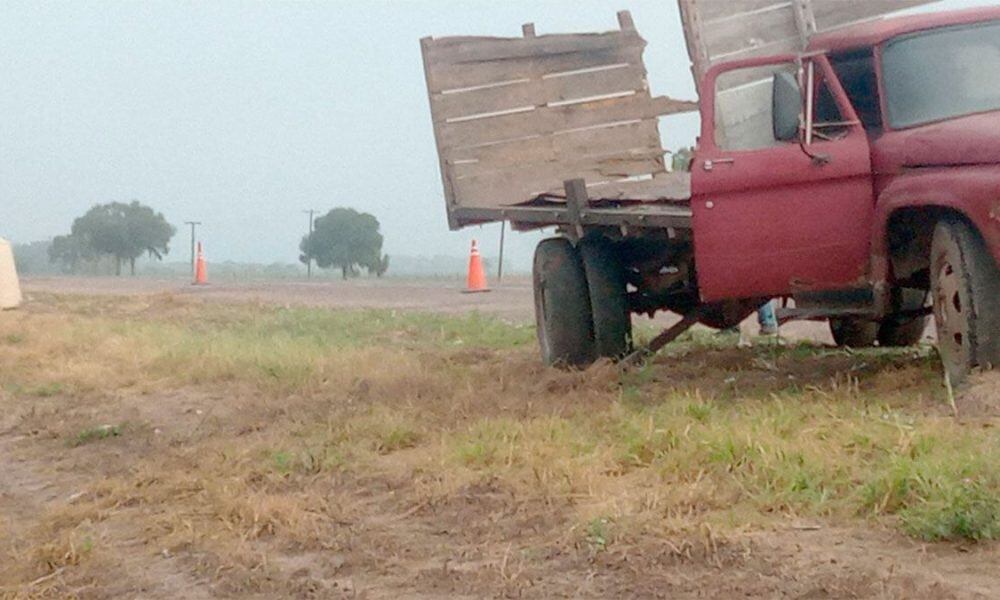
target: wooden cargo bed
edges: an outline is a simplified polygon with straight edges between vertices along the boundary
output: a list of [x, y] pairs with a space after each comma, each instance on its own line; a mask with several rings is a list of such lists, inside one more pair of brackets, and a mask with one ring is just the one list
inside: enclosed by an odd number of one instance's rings
[[452, 228], [506, 219], [523, 228], [566, 223], [564, 180], [585, 179], [591, 206], [585, 207], [583, 218], [610, 224], [661, 222], [684, 228], [691, 217], [684, 203], [690, 196], [689, 174], [668, 172], [658, 126], [658, 116], [695, 110], [697, 103], [650, 96], [642, 56], [645, 42], [638, 34], [627, 11], [618, 14], [620, 30], [606, 33], [535, 36], [533, 26], [526, 25], [521, 38], [466, 37], [426, 38], [421, 41], [430, 103], [450, 224]]

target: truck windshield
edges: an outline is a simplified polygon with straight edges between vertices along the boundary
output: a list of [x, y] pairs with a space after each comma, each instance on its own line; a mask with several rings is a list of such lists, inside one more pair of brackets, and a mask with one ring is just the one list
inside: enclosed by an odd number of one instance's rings
[[883, 72], [889, 124], [894, 128], [904, 128], [957, 117], [1000, 109], [1000, 20], [981, 24], [936, 30], [902, 38], [889, 43], [883, 53]]

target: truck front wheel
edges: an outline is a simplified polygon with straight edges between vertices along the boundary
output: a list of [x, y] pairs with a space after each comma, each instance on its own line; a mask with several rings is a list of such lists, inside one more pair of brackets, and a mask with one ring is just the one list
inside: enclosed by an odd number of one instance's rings
[[589, 292], [584, 268], [579, 251], [565, 238], [552, 238], [541, 241], [536, 249], [533, 264], [533, 281], [537, 334], [543, 360], [547, 365], [566, 367], [586, 367], [596, 360], [597, 354]]
[[624, 268], [619, 259], [611, 242], [605, 238], [586, 238], [578, 245], [586, 276], [593, 319], [593, 329], [597, 356], [615, 359], [622, 358], [632, 350], [632, 331]]
[[962, 383], [974, 367], [989, 368], [1000, 364], [1000, 270], [976, 231], [963, 222], [956, 219], [938, 222], [933, 237], [930, 266], [932, 299], [938, 337], [938, 347], [944, 367], [953, 383]]

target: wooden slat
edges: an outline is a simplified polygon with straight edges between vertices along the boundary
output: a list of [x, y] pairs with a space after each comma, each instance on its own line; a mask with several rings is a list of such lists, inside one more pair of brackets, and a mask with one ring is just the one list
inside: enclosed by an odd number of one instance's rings
[[[576, 171], [577, 175], [588, 182], [588, 192], [592, 202], [619, 200], [627, 200], [645, 202], [670, 201], [683, 201], [690, 198], [690, 181], [688, 173], [662, 173], [651, 179], [643, 181], [619, 181], [597, 184], [601, 179], [600, 173]], [[485, 186], [464, 188], [459, 194], [463, 199], [462, 207], [481, 208], [515, 206], [533, 198], [541, 193], [563, 196], [563, 183], [553, 179], [549, 181], [539, 181], [538, 184], [546, 187], [517, 186], [516, 190], [508, 186], [489, 187]]]
[[641, 64], [642, 46], [620, 46], [601, 50], [530, 57], [514, 60], [491, 61], [476, 63], [433, 63], [432, 93], [539, 77], [554, 74], [618, 64]]
[[642, 181], [619, 182], [600, 185], [588, 186], [588, 190], [592, 201], [609, 200], [630, 200], [648, 202], [653, 202], [670, 200], [677, 201], [685, 201], [691, 197], [690, 172], [670, 172], [656, 175], [652, 180]]
[[857, 22], [875, 18], [909, 8], [933, 3], [938, 0], [811, 0], [812, 8], [819, 32], [827, 31]]
[[509, 62], [521, 59], [535, 59], [572, 54], [600, 53], [624, 47], [642, 47], [646, 43], [633, 31], [617, 31], [597, 34], [548, 35], [525, 38], [443, 38], [433, 40], [428, 49], [428, 58], [437, 65], [497, 62]]
[[742, 58], [748, 50], [761, 47], [768, 47], [776, 43], [790, 40], [797, 46], [800, 42], [800, 38], [791, 4], [787, 3], [784, 8], [756, 13], [743, 18], [736, 18], [704, 23], [702, 35], [711, 61], [716, 62], [720, 60]]
[[561, 135], [545, 136], [513, 143], [455, 152], [446, 157], [453, 175], [457, 177], [542, 163], [557, 163], [564, 157], [582, 157], [595, 160], [616, 156], [632, 159], [661, 159], [663, 154], [656, 120], [646, 120], [637, 123], [605, 129], [580, 131]]
[[586, 159], [575, 161], [561, 161], [557, 163], [542, 163], [530, 166], [523, 165], [507, 170], [455, 179], [453, 184], [464, 205], [471, 205], [480, 198], [487, 198], [491, 203], [498, 197], [507, 198], [499, 204], [514, 204], [525, 201], [544, 192], [559, 189], [566, 177], [583, 178], [592, 183], [621, 179], [632, 176], [650, 175], [663, 170], [662, 159], [658, 164], [650, 160], [631, 161], [621, 160], [608, 164], [596, 163]]
[[751, 14], [770, 9], [782, 9], [790, 4], [792, 0], [692, 0], [692, 4], [696, 7], [702, 20], [707, 24], [720, 19], [731, 19], [744, 20]]
[[647, 89], [644, 70], [641, 65], [626, 65], [606, 70], [540, 79], [524, 79], [516, 83], [499, 87], [491, 87], [456, 93], [432, 94], [432, 101], [436, 121], [494, 112], [529, 106], [543, 106], [549, 103], [601, 96], [628, 91], [643, 91]]
[[677, 101], [663, 97], [652, 99], [642, 93], [628, 97], [559, 107], [546, 107], [527, 112], [453, 123], [438, 123], [442, 148], [451, 149], [520, 138], [533, 135], [545, 134], [622, 122], [647, 119], [687, 109], [688, 103]]

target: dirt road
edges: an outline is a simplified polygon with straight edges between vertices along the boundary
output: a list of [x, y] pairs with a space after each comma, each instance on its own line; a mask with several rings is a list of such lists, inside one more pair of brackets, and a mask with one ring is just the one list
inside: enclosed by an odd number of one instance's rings
[[81, 295], [139, 295], [170, 294], [209, 301], [256, 302], [267, 304], [341, 308], [373, 308], [428, 311], [449, 314], [479, 311], [514, 320], [530, 320], [533, 314], [531, 282], [523, 278], [508, 280], [488, 293], [462, 294], [462, 282], [455, 280], [405, 280], [397, 279], [337, 281], [323, 280], [307, 281], [219, 282], [200, 287], [178, 279], [55, 277], [26, 277], [21, 282], [26, 293], [41, 292]]
[[[389, 278], [381, 280], [317, 281], [225, 282], [196, 287], [178, 279], [55, 277], [28, 277], [23, 279], [22, 286], [26, 293], [41, 292], [80, 295], [107, 295], [122, 296], [168, 294], [207, 301], [236, 302], [256, 302], [264, 304], [340, 308], [373, 308], [431, 312], [445, 314], [461, 314], [475, 311], [498, 316], [513, 322], [530, 322], [534, 319], [531, 280], [525, 277], [510, 278], [489, 293], [469, 294], [462, 293], [462, 282], [447, 280], [405, 280]], [[826, 344], [833, 342], [825, 323], [793, 322], [782, 327], [782, 336], [791, 340], [808, 340]], [[636, 324], [659, 328], [668, 327], [679, 319], [670, 313], [660, 313], [653, 320], [643, 316], [633, 317]]]

